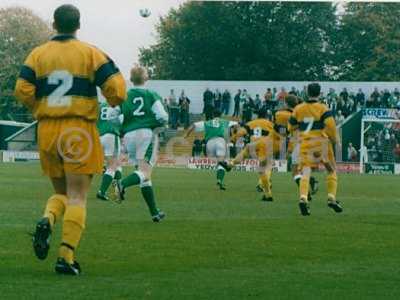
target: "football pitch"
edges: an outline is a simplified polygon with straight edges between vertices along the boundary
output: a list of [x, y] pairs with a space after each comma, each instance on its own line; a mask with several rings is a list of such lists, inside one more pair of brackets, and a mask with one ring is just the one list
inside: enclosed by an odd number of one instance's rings
[[297, 205], [297, 192], [289, 174], [273, 174], [274, 203], [263, 203], [255, 189], [257, 175], [252, 173], [231, 173], [226, 176], [227, 192], [217, 190], [213, 172], [179, 169], [156, 169], [153, 180], [159, 205], [167, 214], [165, 221], [159, 224], [152, 223], [138, 189], [128, 190], [127, 200], [120, 205], [94, 199], [99, 177], [95, 180], [88, 202], [88, 223], [77, 256], [84, 273], [78, 277], [57, 276], [53, 270], [60, 238], [60, 225], [55, 232], [47, 261], [38, 261], [34, 256], [28, 232], [33, 231], [34, 225], [42, 213], [46, 201], [51, 192], [47, 178], [43, 177], [37, 163], [17, 163], [13, 164], [0, 164], [0, 222], [1, 226], [0, 245], [0, 299], [400, 299], [400, 203], [399, 176], [339, 175], [339, 197], [345, 208], [344, 214], [336, 214], [326, 207], [325, 186], [322, 175], [318, 174], [321, 189], [311, 205], [311, 217], [300, 217]]

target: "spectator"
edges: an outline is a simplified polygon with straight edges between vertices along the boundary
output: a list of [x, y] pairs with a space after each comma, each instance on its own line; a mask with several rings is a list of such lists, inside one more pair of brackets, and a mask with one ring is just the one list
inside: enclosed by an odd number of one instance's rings
[[176, 97], [174, 93], [174, 89], [172, 89], [171, 88], [170, 93], [168, 97], [168, 100], [169, 104], [174, 103], [176, 103]]
[[163, 104], [165, 108], [168, 113], [169, 114], [170, 114], [170, 110], [168, 100], [168, 98], [164, 98], [163, 103]]
[[239, 117], [240, 113], [240, 109], [241, 95], [242, 93], [240, 89], [239, 89], [237, 93], [234, 98], [234, 111], [232, 116], [235, 117]]
[[214, 95], [214, 105], [215, 109], [219, 110], [219, 112], [222, 108], [222, 95], [217, 88], [216, 91]]
[[295, 87], [293, 86], [292, 85], [291, 92], [290, 90], [289, 94], [297, 96], [298, 94], [298, 93]]
[[329, 103], [335, 100], [336, 102], [337, 100], [337, 95], [334, 89], [333, 88], [329, 88], [329, 93], [328, 91], [327, 97], [328, 103]]
[[248, 100], [244, 101], [243, 107], [242, 120], [243, 123], [246, 123], [252, 120], [253, 108], [252, 101], [249, 97]]
[[276, 107], [276, 105], [278, 100], [277, 97], [278, 94], [277, 89], [275, 86], [272, 90], [272, 101], [274, 101]]
[[348, 100], [350, 104], [351, 110], [351, 114], [355, 112], [356, 111], [357, 103], [356, 97], [354, 93], [352, 92], [350, 92], [349, 96], [349, 100]]
[[383, 108], [389, 108], [390, 106], [389, 101], [391, 97], [391, 95], [388, 89], [385, 89], [382, 95], [381, 100], [381, 104]]
[[345, 118], [346, 118], [350, 115], [351, 115], [353, 107], [353, 104], [351, 100], [347, 100], [349, 101], [344, 102], [344, 104], [342, 108], [342, 113]]
[[264, 103], [262, 103], [263, 106], [264, 104], [266, 108], [274, 110], [275, 108], [276, 101], [274, 99], [274, 95], [272, 91], [271, 92], [271, 88], [267, 88], [267, 91], [264, 96]]
[[272, 93], [271, 88], [267, 88], [267, 90], [265, 94], [264, 95], [264, 100], [267, 101], [272, 101], [273, 94]]
[[380, 94], [377, 88], [378, 87], [375, 87], [373, 92], [370, 96], [370, 100], [369, 107], [372, 107], [377, 108], [381, 106], [379, 104], [380, 100]]
[[328, 97], [328, 101], [327, 99], [329, 109], [332, 111], [333, 116], [336, 116], [337, 108], [337, 98], [335, 97], [330, 100], [329, 99]]
[[396, 103], [396, 107], [399, 111], [400, 109], [400, 99], [398, 99]]
[[389, 108], [396, 108], [397, 102], [398, 102], [398, 98], [395, 96], [394, 92], [390, 94], [389, 101]]
[[337, 101], [337, 108], [336, 106], [337, 111], [343, 111], [345, 105], [343, 100], [341, 100], [343, 99], [339, 97]]
[[356, 162], [357, 160], [357, 153], [358, 155], [357, 151], [351, 142], [348, 144], [347, 151], [347, 160], [351, 162]]
[[282, 88], [281, 86], [281, 91], [279, 93], [277, 97], [278, 101], [278, 107], [283, 107], [284, 103], [285, 100], [288, 94], [283, 86]]
[[254, 100], [254, 110], [258, 111], [261, 107], [262, 106], [262, 102], [259, 94], [256, 94], [256, 98]]
[[168, 97], [169, 106], [170, 110], [170, 118], [171, 118], [170, 122], [171, 128], [176, 129], [177, 129], [179, 121], [179, 111], [180, 109], [173, 89], [170, 90], [170, 94]]
[[186, 130], [189, 126], [189, 116], [190, 104], [190, 100], [185, 94], [184, 90], [182, 90], [181, 95], [179, 99], [180, 115], [180, 121], [181, 123], [184, 127]]
[[341, 110], [338, 110], [337, 113], [335, 120], [336, 120], [336, 125], [339, 126], [343, 124], [345, 120], [345, 119], [344, 115], [343, 115]]
[[345, 102], [349, 101], [348, 100], [349, 94], [347, 90], [347, 88], [343, 88], [342, 92], [339, 95], [341, 99]]
[[301, 91], [299, 95], [302, 100], [305, 101], [306, 101], [308, 96], [307, 95], [307, 86], [303, 86], [303, 90]]
[[359, 90], [358, 88], [358, 93], [356, 95], [356, 103], [361, 105], [361, 107], [364, 107], [365, 103], [365, 95], [361, 88]]
[[212, 92], [208, 89], [210, 88], [206, 88], [206, 90], [203, 94], [203, 104], [204, 102], [203, 111], [204, 116], [205, 114], [205, 119], [208, 120], [212, 119], [213, 115], [214, 108], [213, 104], [213, 100], [214, 96]]
[[222, 110], [223, 114], [228, 115], [229, 113], [230, 108], [231, 96], [230, 92], [226, 89], [223, 94], [222, 97]]
[[243, 105], [249, 98], [250, 97], [247, 91], [247, 89], [244, 89], [242, 94], [241, 95], [241, 104]]

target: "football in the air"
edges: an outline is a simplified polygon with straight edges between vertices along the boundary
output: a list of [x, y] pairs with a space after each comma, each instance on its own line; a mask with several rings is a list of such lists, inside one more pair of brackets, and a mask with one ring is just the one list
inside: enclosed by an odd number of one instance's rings
[[151, 14], [150, 10], [146, 8], [141, 9], [139, 10], [140, 16], [144, 17], [145, 18], [149, 17]]

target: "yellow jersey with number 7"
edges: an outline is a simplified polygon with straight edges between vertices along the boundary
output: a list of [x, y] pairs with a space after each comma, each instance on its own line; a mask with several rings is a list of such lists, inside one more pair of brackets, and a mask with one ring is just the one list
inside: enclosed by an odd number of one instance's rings
[[78, 40], [73, 35], [58, 35], [48, 42], [36, 48], [30, 53], [21, 69], [15, 90], [15, 96], [32, 111], [34, 116], [37, 120], [52, 118], [67, 118], [76, 117], [95, 122], [98, 116], [97, 86], [101, 88], [103, 94], [111, 106], [119, 105], [126, 98], [126, 88], [124, 79], [112, 60], [100, 50], [93, 46]]
[[300, 141], [315, 138], [328, 138], [331, 142], [335, 143], [337, 138], [335, 121], [333, 117], [332, 113], [326, 105], [315, 100], [311, 101], [305, 102], [295, 107], [293, 111], [292, 115], [289, 120], [289, 127], [292, 132], [297, 129], [299, 130], [299, 135]]

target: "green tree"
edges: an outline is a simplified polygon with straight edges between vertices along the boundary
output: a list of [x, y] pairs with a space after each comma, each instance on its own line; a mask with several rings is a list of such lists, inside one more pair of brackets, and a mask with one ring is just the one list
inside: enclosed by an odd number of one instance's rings
[[336, 73], [338, 78], [344, 80], [369, 81], [395, 81], [400, 79], [400, 28], [398, 24], [398, 17], [400, 14], [400, 5], [397, 3], [372, 3], [349, 3], [346, 7], [345, 13], [341, 20], [340, 30], [338, 32], [336, 44], [338, 65]]
[[141, 62], [151, 70], [153, 79], [228, 80], [320, 80], [328, 78], [327, 66], [333, 62], [335, 48], [331, 46], [331, 37], [337, 29], [336, 8], [330, 3], [268, 2], [188, 2], [176, 10], [171, 10], [167, 16], [160, 19], [157, 29], [159, 39], [155, 45], [141, 49]]
[[16, 102], [13, 96], [13, 92], [16, 80], [18, 76], [20, 68], [25, 58], [34, 47], [47, 40], [52, 32], [47, 23], [34, 14], [31, 10], [19, 7], [12, 7], [0, 9], [0, 59], [1, 63], [0, 74], [0, 118], [5, 119], [13, 119], [13, 114], [18, 114], [26, 112], [24, 108]]

